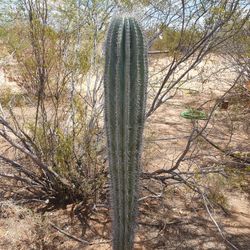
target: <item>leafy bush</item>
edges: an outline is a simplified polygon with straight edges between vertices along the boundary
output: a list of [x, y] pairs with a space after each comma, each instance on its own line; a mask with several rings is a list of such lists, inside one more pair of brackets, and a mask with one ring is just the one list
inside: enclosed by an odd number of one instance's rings
[[171, 54], [177, 54], [182, 52], [186, 52], [197, 42], [198, 42], [202, 35], [203, 34], [194, 28], [188, 29], [187, 29], [182, 32], [179, 30], [169, 27], [164, 27], [163, 30], [162, 36], [155, 41], [152, 47], [153, 50], [166, 50]]

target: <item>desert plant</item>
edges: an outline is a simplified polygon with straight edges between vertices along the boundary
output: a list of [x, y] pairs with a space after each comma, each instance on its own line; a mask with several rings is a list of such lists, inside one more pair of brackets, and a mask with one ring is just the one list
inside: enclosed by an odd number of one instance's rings
[[104, 80], [105, 96], [105, 118], [109, 160], [109, 165], [111, 181], [111, 195], [113, 210], [113, 249], [119, 250], [124, 249], [133, 249], [134, 230], [136, 210], [139, 169], [142, 144], [142, 136], [145, 118], [145, 109], [147, 82], [147, 51], [143, 34], [137, 21], [131, 17], [116, 17], [111, 22], [107, 37], [105, 59], [105, 76]]
[[[80, 38], [86, 32], [83, 20], [79, 17], [82, 13], [76, 13], [68, 19], [64, 18], [68, 25], [61, 25], [61, 19], [52, 15], [53, 10], [50, 2], [43, 0], [37, 2], [32, 0], [20, 3], [20, 16], [9, 25], [5, 25], [9, 39], [4, 36], [4, 43], [13, 57], [1, 63], [5, 66], [6, 77], [15, 77], [10, 80], [20, 86], [21, 91], [16, 93], [7, 88], [0, 98], [0, 137], [1, 141], [0, 154], [1, 169], [0, 174], [0, 186], [19, 202], [38, 202], [44, 205], [43, 210], [79, 203], [84, 210], [82, 217], [88, 217], [91, 206], [99, 200], [97, 193], [101, 190], [98, 183], [104, 185], [106, 178], [106, 171], [103, 164], [103, 144], [102, 129], [98, 122], [103, 107], [98, 106], [100, 97], [97, 86], [99, 84], [98, 71], [96, 74], [95, 89], [90, 87], [91, 83], [86, 81], [88, 69], [87, 65], [90, 60], [82, 51], [82, 46], [86, 40]], [[97, 48], [90, 41], [99, 38], [99, 34], [95, 34], [88, 32], [88, 53], [92, 54], [92, 48], [96, 57], [98, 57]], [[82, 89], [94, 89], [91, 93], [95, 98], [90, 98], [90, 93]], [[26, 187], [17, 189], [14, 182], [18, 180], [20, 186]], [[10, 146], [8, 155], [4, 148]], [[10, 64], [8, 60], [13, 60], [15, 64]], [[25, 105], [27, 99], [29, 106]], [[92, 74], [96, 69], [91, 69]], [[80, 19], [83, 25], [79, 25]], [[7, 189], [7, 185], [12, 187]]]

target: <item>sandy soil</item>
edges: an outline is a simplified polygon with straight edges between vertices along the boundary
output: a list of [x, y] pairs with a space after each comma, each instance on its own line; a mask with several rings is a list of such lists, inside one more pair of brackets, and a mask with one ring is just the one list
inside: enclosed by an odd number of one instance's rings
[[[147, 121], [145, 132], [145, 147], [143, 159], [144, 171], [152, 171], [162, 167], [169, 168], [174, 160], [178, 157], [185, 147], [188, 136], [192, 128], [191, 122], [180, 117], [180, 113], [188, 107], [197, 107], [209, 100], [219, 98], [221, 94], [229, 88], [236, 75], [228, 68], [231, 64], [213, 55], [189, 73], [175, 92], [175, 96], [165, 104], [160, 107]], [[224, 241], [201, 203], [196, 196], [192, 195], [188, 189], [171, 187], [167, 188], [163, 199], [143, 202], [140, 207], [139, 222], [147, 206], [150, 212], [147, 216], [150, 223], [162, 223], [162, 228], [149, 227], [145, 225], [139, 225], [135, 249], [139, 250], [164, 249], [212, 249], [234, 249]], [[10, 202], [1, 202], [0, 207], [0, 249], [12, 250], [17, 249], [99, 249], [110, 249], [110, 243], [101, 243], [92, 237], [90, 232], [84, 239], [98, 243], [88, 246], [70, 239], [59, 231], [52, 228], [50, 224], [51, 222], [73, 235], [81, 238], [81, 225], [75, 219], [71, 220], [70, 216], [71, 206], [66, 209], [47, 213], [42, 216], [33, 212], [29, 209], [14, 205]], [[231, 188], [226, 185], [217, 185], [216, 178], [212, 176], [210, 182], [216, 188], [223, 190], [226, 201], [227, 214], [213, 208], [215, 218], [225, 232], [225, 237], [239, 249], [246, 250], [250, 247], [250, 212], [249, 189]], [[235, 116], [228, 120], [228, 110], [217, 110], [213, 125], [208, 128], [211, 139], [225, 147], [230, 139], [230, 147], [244, 148], [250, 150], [249, 140], [248, 125], [241, 117]], [[150, 80], [155, 84], [148, 97], [159, 88], [159, 81], [164, 72], [156, 77], [155, 73], [159, 71], [159, 67], [169, 62], [169, 58], [162, 58], [158, 60], [150, 59]], [[221, 158], [217, 151], [205, 145], [198, 145], [197, 154], [204, 160], [208, 160], [211, 156]], [[13, 83], [7, 82], [4, 74], [0, 69], [0, 86], [13, 86]], [[106, 230], [106, 235], [108, 240], [110, 231], [110, 223], [105, 230], [96, 224], [96, 231]], [[229, 122], [234, 122], [235, 131], [229, 139], [228, 133], [230, 129]], [[175, 80], [185, 69], [185, 64], [177, 70], [177, 74], [171, 81]], [[202, 108], [207, 112], [214, 102], [209, 102]], [[184, 163], [181, 167], [184, 169], [188, 167]]]

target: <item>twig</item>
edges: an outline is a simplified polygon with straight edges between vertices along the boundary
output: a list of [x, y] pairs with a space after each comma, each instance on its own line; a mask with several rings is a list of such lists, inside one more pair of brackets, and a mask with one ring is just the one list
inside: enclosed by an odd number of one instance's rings
[[202, 198], [203, 198], [205, 207], [213, 223], [214, 223], [218, 230], [220, 234], [224, 241], [234, 249], [236, 250], [240, 250], [237, 247], [228, 240], [226, 238], [220, 227], [214, 218], [209, 208], [207, 203], [208, 201], [209, 200], [205, 197], [204, 193], [201, 192]]
[[155, 198], [158, 199], [162, 197], [162, 193], [160, 193], [156, 195], [151, 195], [145, 196], [137, 200], [139, 201], [139, 202], [150, 198], [155, 199]]
[[65, 231], [54, 224], [53, 223], [49, 223], [53, 228], [57, 230], [61, 233], [74, 240], [79, 242], [83, 244], [90, 244], [88, 241], [81, 239]]
[[77, 237], [71, 234], [60, 228], [53, 223], [50, 222], [49, 224], [55, 229], [59, 231], [61, 233], [65, 235], [71, 239], [72, 239], [80, 243], [87, 245], [93, 245], [106, 244], [111, 242], [111, 240], [99, 242], [90, 242]]
[[238, 160], [243, 161], [247, 163], [250, 163], [250, 159], [246, 158], [239, 157], [237, 156], [233, 153], [228, 152], [220, 147], [220, 146], [217, 145], [210, 140], [208, 138], [201, 134], [200, 136], [207, 142], [212, 146], [218, 150], [226, 155], [227, 155]]

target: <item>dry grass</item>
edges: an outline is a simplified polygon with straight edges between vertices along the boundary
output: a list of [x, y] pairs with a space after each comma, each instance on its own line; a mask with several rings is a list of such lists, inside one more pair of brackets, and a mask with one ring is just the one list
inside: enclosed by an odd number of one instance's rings
[[41, 215], [35, 213], [31, 210], [22, 206], [16, 205], [10, 201], [5, 201], [0, 203], [0, 223], [1, 227], [0, 234], [0, 248], [2, 249], [11, 250], [18, 249], [22, 250], [27, 249], [43, 249], [44, 244], [45, 236], [47, 232], [47, 223], [43, 219]]

